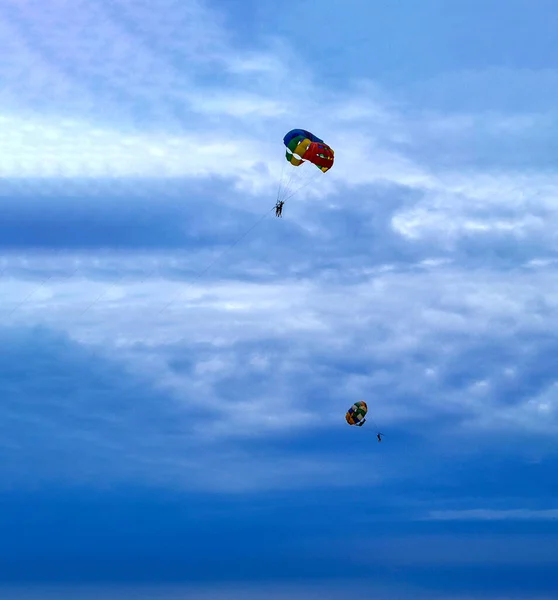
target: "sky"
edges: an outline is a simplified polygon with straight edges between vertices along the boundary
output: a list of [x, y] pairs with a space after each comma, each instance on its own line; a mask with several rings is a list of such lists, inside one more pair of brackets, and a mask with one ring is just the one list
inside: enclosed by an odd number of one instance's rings
[[[161, 0], [0, 0], [0, 400], [0, 597], [16, 600], [216, 599], [491, 599], [544, 600], [557, 597], [558, 341], [558, 108], [557, 6], [554, 0], [419, 0], [383, 1]], [[335, 165], [326, 175], [308, 164], [295, 170], [284, 159], [283, 135], [294, 127], [310, 130], [335, 149]], [[350, 404], [365, 399], [370, 417], [362, 428], [349, 427], [343, 418]], [[272, 208], [288, 182], [296, 193], [287, 199], [282, 219], [275, 219]]]

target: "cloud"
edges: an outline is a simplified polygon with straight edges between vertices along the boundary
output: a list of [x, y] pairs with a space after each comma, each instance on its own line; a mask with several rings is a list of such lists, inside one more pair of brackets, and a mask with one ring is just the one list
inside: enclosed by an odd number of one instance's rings
[[[278, 275], [289, 282], [274, 286], [253, 285], [249, 293], [260, 301], [241, 304], [245, 313], [258, 305], [268, 311], [290, 311], [274, 325], [292, 331], [294, 321], [316, 339], [334, 332], [316, 312], [302, 307], [314, 293], [334, 302], [348, 293], [360, 293], [374, 302], [364, 287], [326, 292], [326, 281], [299, 294], [300, 278], [311, 272], [325, 279], [336, 269], [348, 278], [368, 280], [395, 281], [375, 270], [395, 268], [402, 278], [409, 263], [421, 271], [404, 290], [426, 302], [433, 300], [422, 292], [424, 261], [447, 261], [443, 279], [429, 273], [428, 285], [447, 287], [453, 280], [463, 293], [468, 287], [462, 277], [478, 288], [493, 278], [486, 268], [551, 259], [555, 247], [557, 178], [553, 172], [512, 170], [471, 165], [463, 171], [463, 152], [454, 150], [460, 141], [469, 152], [471, 130], [480, 146], [520, 134], [532, 139], [542, 127], [554, 123], [549, 113], [507, 114], [423, 112], [392, 101], [389, 94], [368, 82], [354, 82], [336, 91], [326, 89], [312, 77], [311, 69], [279, 42], [258, 48], [240, 48], [227, 32], [225, 16], [198, 2], [179, 3], [168, 1], [155, 17], [146, 3], [122, 4], [117, 12], [107, 4], [68, 8], [57, 1], [44, 19], [31, 3], [6, 5], [3, 26], [18, 61], [3, 69], [27, 69], [33, 76], [26, 95], [19, 87], [28, 85], [6, 70], [10, 89], [19, 90], [19, 105], [3, 100], [0, 171], [5, 178], [29, 177], [32, 197], [49, 196], [49, 204], [24, 203], [20, 180], [13, 184], [2, 237], [4, 246], [67, 246], [176, 247], [193, 243], [192, 234], [201, 233], [204, 238], [189, 258], [150, 258], [141, 292], [120, 284], [135, 261], [116, 258], [113, 307], [144, 294], [142, 318], [152, 320], [153, 285], [164, 297], [180, 298], [179, 287], [164, 272], [160, 281], [149, 283], [151, 276], [162, 273], [152, 263], [180, 260], [192, 270], [177, 270], [172, 276], [189, 276], [213, 262], [216, 231], [229, 233], [231, 242], [247, 228], [244, 210], [261, 213], [263, 204], [272, 204], [281, 170], [281, 139], [289, 121], [321, 132], [336, 149], [336, 167], [288, 203], [290, 242], [269, 228], [246, 246], [228, 271], [243, 280], [249, 272], [268, 278]], [[497, 273], [498, 291], [474, 292], [479, 303], [502, 297], [528, 278], [517, 274], [508, 286]], [[464, 312], [432, 309], [429, 316], [470, 322], [467, 307]], [[82, 310], [101, 294], [106, 301], [111, 295], [88, 281]], [[54, 73], [68, 83], [49, 90], [37, 83], [49, 81], [44, 73]], [[439, 163], [429, 149], [441, 144], [455, 161]], [[292, 294], [297, 300], [278, 309], [272, 299]], [[111, 178], [124, 192], [111, 193], [109, 184], [99, 185], [99, 178]], [[98, 303], [86, 313], [93, 329], [93, 318], [102, 318]], [[298, 97], [302, 81], [307, 92], [304, 103], [285, 100]], [[164, 330], [188, 333], [156, 318]], [[239, 294], [231, 288], [217, 291], [221, 297]], [[279, 258], [272, 250], [277, 242], [285, 247]], [[53, 294], [52, 278], [40, 293]], [[481, 268], [478, 276], [470, 274], [467, 264]], [[88, 177], [90, 190], [74, 180]], [[50, 108], [38, 113], [36, 108], [48, 100]], [[351, 310], [370, 311], [362, 301]], [[42, 227], [44, 215], [50, 216], [50, 227]], [[527, 306], [517, 305], [513, 319]], [[399, 308], [416, 315], [412, 305]], [[178, 317], [174, 304], [167, 314]], [[403, 317], [410, 332], [415, 324]], [[390, 287], [391, 294], [401, 291], [398, 285]], [[531, 302], [548, 302], [531, 295]], [[384, 327], [376, 321], [370, 331]], [[175, 201], [182, 189], [181, 206]], [[15, 299], [11, 286], [6, 296]], [[228, 273], [224, 267], [213, 274]]]
[[[223, 365], [209, 350], [196, 352], [184, 347], [168, 356], [169, 364], [161, 362], [160, 349], [155, 355], [144, 349], [138, 363], [148, 376], [127, 368], [114, 354], [109, 361], [63, 336], [55, 336], [39, 328], [26, 332], [19, 330], [3, 331], [3, 342], [11, 347], [11, 353], [2, 357], [1, 391], [3, 396], [1, 445], [3, 484], [24, 486], [50, 480], [98, 484], [116, 482], [143, 482], [192, 490], [211, 490], [231, 493], [283, 489], [287, 480], [292, 489], [327, 483], [342, 487], [354, 485], [353, 475], [346, 470], [344, 456], [316, 449], [302, 457], [291, 451], [288, 432], [302, 427], [313, 415], [297, 414], [296, 409], [277, 389], [275, 399], [270, 396], [270, 388], [247, 369], [242, 373], [243, 384], [236, 383], [234, 396], [225, 397], [222, 386], [232, 374], [230, 363], [222, 354]], [[286, 434], [255, 463], [249, 445], [262, 440], [265, 428], [268, 442], [277, 428]], [[190, 363], [192, 370], [180, 383], [180, 394], [171, 394], [173, 369], [179, 373]], [[360, 480], [374, 481], [378, 475], [371, 473]], [[241, 367], [239, 357], [233, 355], [229, 358]], [[165, 368], [169, 373], [169, 381], [164, 385]], [[257, 368], [257, 354], [252, 355]], [[159, 377], [149, 380], [159, 370]]]
[[542, 509], [536, 510], [522, 508], [518, 509], [510, 509], [504, 510], [484, 509], [450, 510], [432, 511], [429, 515], [427, 519], [443, 521], [447, 520], [452, 521], [506, 521], [541, 520], [545, 521], [550, 520], [554, 520], [558, 518], [558, 509]]
[[[119, 365], [109, 379], [111, 399], [99, 414], [99, 451], [93, 438], [87, 442], [96, 464], [123, 478], [130, 472], [110, 464], [110, 446], [115, 444], [138, 476], [180, 480], [185, 471], [203, 487], [243, 489], [335, 481], [348, 485], [343, 462], [331, 453], [320, 463], [317, 454], [305, 460], [278, 451], [247, 475], [249, 456], [238, 444], [267, 439], [286, 444], [304, 437], [310, 425], [318, 432], [336, 431], [348, 404], [358, 397], [373, 398], [372, 420], [384, 427], [443, 427], [446, 441], [479, 429], [498, 435], [525, 430], [550, 437], [556, 434], [556, 383], [550, 363], [556, 350], [554, 284], [557, 176], [554, 170], [468, 161], [455, 149], [506, 143], [511, 135], [533, 140], [542, 126], [555, 124], [554, 112], [534, 110], [510, 113], [416, 110], [370, 82], [350, 82], [333, 91], [315, 78], [309, 65], [279, 41], [256, 47], [242, 46], [227, 33], [226, 18], [203, 3], [167, 1], [155, 15], [147, 3], [68, 4], [57, 0], [44, 16], [35, 2], [2, 4], [0, 27], [13, 61], [3, 61], [0, 74], [8, 82], [0, 98], [2, 199], [2, 311], [7, 322], [23, 331], [39, 326], [68, 337], [43, 342], [45, 356], [61, 347], [87, 348], [90, 363]], [[284, 162], [281, 139], [287, 129], [303, 125], [323, 136], [336, 150], [336, 166], [287, 204], [284, 220], [265, 220], [231, 252], [221, 257], [273, 203]], [[186, 456], [192, 442], [205, 443], [219, 467], [209, 474]], [[141, 390], [142, 419], [133, 422], [120, 400]], [[181, 442], [167, 433], [182, 409]], [[94, 401], [86, 393], [73, 418], [90, 411]], [[208, 405], [219, 407], [211, 419], [192, 418]], [[447, 161], [431, 149], [444, 141]], [[72, 367], [72, 378], [89, 364], [84, 355], [82, 364]], [[55, 415], [60, 406], [54, 402], [52, 427], [63, 428]], [[159, 416], [163, 420], [159, 434], [151, 429]], [[109, 427], [114, 411], [122, 417]]]
[[[553, 435], [556, 429], [555, 380], [546, 366], [557, 342], [547, 332], [557, 312], [549, 299], [541, 305], [539, 291], [551, 285], [552, 273], [546, 266], [496, 274], [491, 269], [470, 273], [444, 263], [408, 266], [355, 274], [351, 280], [323, 275], [291, 277], [287, 273], [273, 279], [180, 281], [174, 256], [158, 256], [158, 262], [144, 264], [136, 254], [109, 261], [88, 259], [78, 267], [78, 276], [62, 277], [60, 257], [49, 270], [46, 256], [26, 263], [5, 262], [6, 275], [16, 268], [19, 277], [5, 287], [4, 306], [17, 326], [45, 326], [65, 332], [78, 343], [91, 344], [98, 355], [125, 360], [129, 367], [181, 402], [220, 405], [218, 416], [201, 428], [206, 434], [239, 437], [274, 431], [288, 433], [305, 429], [309, 420], [317, 427], [334, 426], [344, 413], [346, 400], [363, 394], [375, 397], [374, 419], [387, 425], [401, 419], [422, 420], [425, 415], [452, 415], [456, 425], [493, 430], [528, 429]], [[314, 394], [321, 394], [319, 414], [314, 415]], [[31, 273], [52, 274], [45, 283]], [[141, 272], [156, 268], [156, 279]], [[69, 266], [76, 257], [66, 257]], [[239, 390], [232, 394], [234, 380]]]
[[[484, 68], [449, 70], [434, 77], [410, 83], [405, 89], [402, 94], [408, 101], [440, 111], [457, 110], [465, 112], [500, 111], [503, 106], [511, 113], [517, 112], [522, 113], [535, 111], [539, 113], [555, 113], [555, 107], [550, 99], [558, 89], [558, 71], [553, 68], [522, 68], [515, 65], [511, 66], [488, 66]], [[535, 95], [531, 90], [538, 90]]]
[[[438, 534], [395, 536], [375, 542], [374, 546], [353, 540], [355, 551], [351, 552], [351, 559], [361, 564], [378, 561], [384, 564], [415, 565], [435, 565], [441, 570], [451, 565], [455, 566], [490, 565], [513, 565], [524, 568], [531, 565], [541, 566], [555, 564], [557, 560], [553, 547], [556, 543], [556, 535], [518, 534], [477, 534], [471, 533], [457, 536], [453, 534]], [[525, 549], [528, 545], [530, 553], [526, 554]]]
[[105, 110], [105, 118], [131, 116], [135, 107], [156, 110], [153, 104], [163, 100], [163, 106], [168, 106], [170, 97], [179, 99], [190, 83], [189, 77], [200, 64], [211, 64], [223, 61], [226, 51], [223, 28], [216, 10], [208, 10], [204, 2], [164, 0], [155, 12], [147, 2], [120, 2], [115, 6], [109, 2], [102, 2], [93, 6], [86, 2], [69, 3], [63, 0], [50, 2], [47, 10], [41, 10], [41, 4], [32, 0], [24, 2], [3, 2], [0, 24], [7, 49], [6, 56], [13, 60], [2, 63], [2, 75], [7, 85], [3, 89], [3, 103], [33, 110], [38, 104], [49, 112], [59, 110], [64, 104], [72, 112], [79, 109], [97, 117]]

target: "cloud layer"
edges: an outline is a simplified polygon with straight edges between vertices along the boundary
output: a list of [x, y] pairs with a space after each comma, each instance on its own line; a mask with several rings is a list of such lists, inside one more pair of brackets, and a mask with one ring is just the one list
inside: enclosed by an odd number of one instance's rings
[[[4, 356], [5, 417], [21, 425], [5, 428], [5, 479], [25, 479], [21, 465], [48, 448], [67, 457], [35, 464], [42, 477], [77, 477], [64, 468], [79, 437], [83, 477], [136, 478], [231, 490], [330, 483], [355, 485], [344, 472], [338, 446], [357, 443], [343, 427], [346, 407], [359, 397], [371, 400], [371, 420], [383, 428], [433, 436], [450, 453], [473, 453], [454, 444], [476, 430], [488, 436], [481, 449], [512, 435], [542, 436], [520, 456], [546, 456], [557, 426], [557, 384], [551, 361], [556, 349], [557, 299], [554, 288], [558, 175], [546, 162], [526, 160], [527, 147], [541, 154], [549, 140], [540, 134], [556, 127], [556, 113], [536, 106], [532, 111], [436, 111], [406, 104], [371, 82], [357, 80], [329, 90], [282, 40], [268, 40], [259, 48], [240, 43], [227, 29], [227, 16], [202, 3], [168, 1], [155, 15], [147, 3], [52, 4], [45, 15], [34, 2], [4, 2], [0, 11], [0, 28], [11, 58], [0, 66], [6, 85], [0, 97], [2, 198], [2, 319], [6, 344], [19, 348], [19, 355]], [[336, 167], [287, 202], [283, 221], [266, 214], [273, 205], [284, 166], [281, 140], [286, 130], [301, 125], [319, 133], [336, 149]], [[331, 452], [319, 447], [304, 459], [293, 449], [314, 432], [337, 437]], [[222, 466], [208, 473], [186, 456], [200, 445]], [[247, 444], [278, 443], [253, 471]], [[30, 390], [16, 364], [35, 365], [37, 379]], [[32, 446], [16, 452], [24, 427], [37, 427]], [[379, 467], [362, 484], [391, 477]], [[520, 139], [526, 154], [510, 152]], [[94, 413], [95, 423], [78, 423]], [[426, 454], [436, 451], [423, 439]], [[121, 466], [110, 463], [117, 451]]]

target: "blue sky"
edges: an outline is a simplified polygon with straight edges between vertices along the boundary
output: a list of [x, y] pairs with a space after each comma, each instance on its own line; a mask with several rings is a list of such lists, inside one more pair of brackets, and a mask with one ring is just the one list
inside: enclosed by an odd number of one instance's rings
[[[556, 492], [558, 409], [558, 297], [556, 293], [558, 169], [556, 6], [550, 1], [435, 1], [376, 2], [361, 0], [309, 2], [159, 0], [79, 1], [0, 0], [0, 203], [0, 340], [0, 596], [13, 599], [60, 598], [321, 598], [547, 599], [557, 597], [558, 527]], [[286, 171], [282, 138], [289, 129], [309, 128], [335, 149], [336, 165], [326, 174], [299, 169], [314, 182], [287, 201], [282, 221], [269, 214]], [[368, 401], [372, 421], [358, 431], [345, 425], [344, 412], [358, 398]], [[386, 434], [383, 444], [376, 443], [374, 422]]]

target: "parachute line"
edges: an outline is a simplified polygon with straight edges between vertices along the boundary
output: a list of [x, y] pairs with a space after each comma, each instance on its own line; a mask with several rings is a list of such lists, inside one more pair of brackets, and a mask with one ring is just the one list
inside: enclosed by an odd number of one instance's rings
[[[250, 226], [250, 228], [245, 231], [220, 254], [201, 271], [193, 276], [195, 277], [184, 287], [190, 287], [196, 281], [211, 269], [214, 265], [231, 251], [235, 247], [252, 231], [275, 209], [276, 205], [272, 205], [274, 206], [261, 215], [257, 221]], [[172, 299], [162, 308], [158, 312], [159, 315], [176, 301], [182, 293], [183, 290]]]

